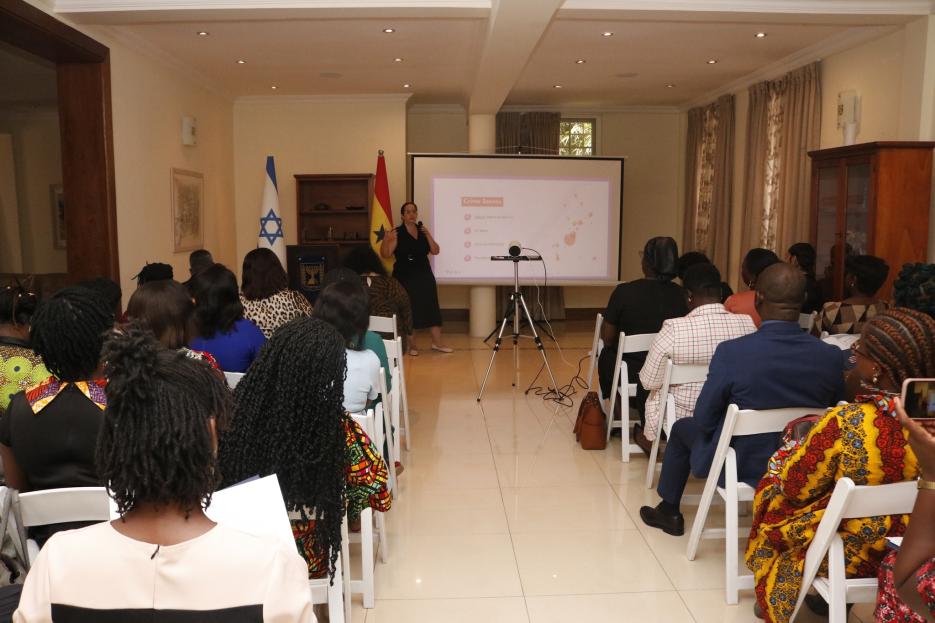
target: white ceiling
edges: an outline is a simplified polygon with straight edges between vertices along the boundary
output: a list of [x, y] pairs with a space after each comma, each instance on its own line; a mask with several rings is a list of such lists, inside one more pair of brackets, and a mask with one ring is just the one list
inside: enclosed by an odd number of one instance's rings
[[[831, 45], [848, 45], [877, 36], [934, 9], [932, 0], [498, 0], [491, 9], [491, 0], [89, 0], [58, 0], [55, 10], [83, 23], [108, 24], [118, 35], [172, 57], [211, 84], [233, 96], [413, 93], [413, 104], [463, 104], [473, 112], [493, 112], [503, 104], [572, 107], [602, 107], [640, 105], [683, 106], [732, 83], [792, 59], [803, 64], [817, 59]], [[765, 39], [753, 38], [757, 30], [769, 33]], [[387, 25], [397, 29], [392, 35], [381, 32]], [[707, 58], [718, 58], [717, 65], [706, 65]], [[198, 30], [210, 31], [210, 37], [197, 36]], [[615, 32], [613, 37], [600, 37], [604, 30]]]

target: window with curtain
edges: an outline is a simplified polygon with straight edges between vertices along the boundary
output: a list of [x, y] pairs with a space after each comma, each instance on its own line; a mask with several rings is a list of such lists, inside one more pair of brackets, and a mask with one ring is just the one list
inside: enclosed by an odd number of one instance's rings
[[574, 156], [594, 156], [596, 144], [595, 137], [596, 119], [566, 119], [561, 120], [559, 128], [559, 155]]

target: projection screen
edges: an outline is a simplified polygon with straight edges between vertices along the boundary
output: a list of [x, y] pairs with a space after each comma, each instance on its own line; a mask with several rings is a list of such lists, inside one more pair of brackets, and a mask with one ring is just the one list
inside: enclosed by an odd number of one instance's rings
[[[619, 279], [622, 201], [624, 162], [622, 158], [600, 158], [508, 155], [422, 154], [411, 154], [410, 182], [411, 196], [419, 208], [419, 216], [441, 247], [441, 253], [432, 258], [434, 275], [439, 283], [484, 285], [513, 283], [513, 269], [509, 263], [490, 261], [491, 255], [506, 255], [510, 241], [518, 241], [525, 247], [540, 252], [545, 261], [549, 285], [601, 285], [617, 283]], [[538, 262], [520, 263], [520, 276], [524, 283], [543, 280], [543, 266]]]

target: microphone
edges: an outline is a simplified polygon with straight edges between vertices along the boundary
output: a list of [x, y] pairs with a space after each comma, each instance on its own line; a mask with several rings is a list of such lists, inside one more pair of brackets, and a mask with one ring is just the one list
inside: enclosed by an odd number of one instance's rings
[[423, 227], [423, 223], [422, 221], [418, 221], [416, 225], [417, 225], [417, 227], [418, 231], [422, 231]]
[[510, 256], [516, 257], [520, 255], [522, 250], [521, 243], [518, 241], [514, 240], [509, 243], [509, 247], [508, 251]]

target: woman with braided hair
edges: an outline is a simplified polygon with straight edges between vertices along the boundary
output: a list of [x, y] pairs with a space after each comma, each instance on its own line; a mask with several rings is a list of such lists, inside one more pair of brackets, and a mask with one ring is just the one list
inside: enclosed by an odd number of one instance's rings
[[30, 326], [38, 303], [38, 297], [17, 282], [0, 290], [0, 413], [7, 408], [14, 395], [36, 383], [43, 381], [49, 377], [48, 371], [29, 343]]
[[294, 550], [274, 537], [256, 537], [211, 521], [204, 513], [220, 480], [217, 464], [217, 433], [226, 427], [231, 411], [231, 395], [223, 380], [206, 364], [161, 346], [150, 332], [133, 323], [111, 335], [105, 346], [108, 402], [97, 450], [99, 472], [117, 506], [121, 518], [53, 536], [46, 544], [28, 575], [14, 622], [41, 623], [70, 620], [139, 622], [164, 620], [287, 623], [314, 622], [304, 563]]
[[917, 310], [935, 318], [935, 264], [928, 264], [917, 263], [913, 264], [905, 264], [894, 283], [893, 292], [894, 305]]
[[[857, 365], [851, 373], [859, 377], [861, 390], [851, 403], [830, 409], [801, 440], [791, 439], [771, 457], [767, 473], [757, 487], [754, 502], [754, 522], [746, 552], [746, 564], [754, 573], [757, 604], [767, 622], [789, 622], [798, 596], [805, 555], [838, 479], [848, 476], [858, 485], [876, 485], [915, 479], [919, 474], [918, 462], [896, 413], [894, 402], [906, 377], [935, 377], [935, 319], [912, 309], [896, 308], [877, 315], [864, 326], [860, 340], [853, 345]], [[851, 577], [875, 577], [884, 556], [886, 536], [901, 536], [909, 519], [903, 515], [848, 520], [838, 531], [843, 540], [847, 575]], [[806, 605], [815, 602], [806, 597]]]

